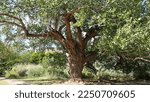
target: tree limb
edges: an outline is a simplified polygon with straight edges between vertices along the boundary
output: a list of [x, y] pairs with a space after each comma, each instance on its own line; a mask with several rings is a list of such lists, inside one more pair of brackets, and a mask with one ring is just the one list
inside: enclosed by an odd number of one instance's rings
[[41, 37], [46, 38], [51, 37], [55, 40], [59, 42], [60, 42], [61, 45], [65, 47], [66, 47], [66, 45], [65, 38], [57, 31], [50, 31], [50, 32], [39, 34], [26, 33], [25, 35], [28, 37]]
[[46, 38], [49, 37], [53, 37], [54, 39], [55, 40], [56, 40], [61, 43], [64, 47], [66, 47], [65, 43], [65, 39], [61, 34], [60, 32], [56, 31], [56, 30], [45, 33], [39, 34], [35, 34], [29, 33], [29, 32], [26, 27], [22, 20], [22, 19], [19, 18], [15, 16], [5, 13], [0, 13], [1, 16], [7, 16], [20, 22], [20, 24], [17, 23], [4, 20], [0, 21], [0, 23], [5, 23], [17, 26], [18, 27], [22, 28], [22, 29], [27, 37], [42, 37]]
[[[25, 33], [29, 33], [25, 25], [23, 22], [21, 18], [11, 15], [7, 13], [0, 13], [1, 16], [6, 16], [16, 20], [20, 22], [20, 24], [18, 24], [14, 22], [10, 22], [5, 20], [4, 21], [6, 21], [5, 23], [10, 23], [10, 24], [13, 24], [23, 29], [23, 30]], [[4, 23], [4, 22], [3, 23]], [[20, 25], [21, 24], [21, 25]]]
[[66, 27], [67, 36], [67, 40], [73, 40], [71, 31], [70, 18], [70, 14], [69, 13], [65, 14], [64, 13], [64, 17], [63, 15]]
[[9, 17], [17, 20], [20, 21], [21, 19], [15, 16], [11, 15], [7, 13], [0, 13], [0, 16], [8, 16]]
[[88, 32], [87, 31], [86, 36], [83, 40], [83, 48], [85, 48], [89, 40], [97, 35], [98, 34], [94, 31], [95, 32]]
[[[82, 31], [80, 27], [76, 26], [75, 25], [75, 30], [77, 34], [77, 42], [79, 43], [81, 51], [82, 49], [83, 51], [83, 44]], [[74, 25], [77, 21], [73, 15], [71, 13], [70, 20], [70, 21], [74, 23]]]
[[137, 57], [133, 60], [135, 61], [139, 60], [150, 63], [150, 60], [144, 58], [138, 57]]
[[71, 53], [75, 55], [76, 54], [75, 49], [75, 42], [72, 36], [71, 28], [70, 21], [70, 13], [67, 13], [63, 15], [63, 19], [65, 23], [66, 29], [66, 35], [67, 33], [66, 41], [67, 45], [66, 46], [68, 50], [68, 53]]
[[3, 20], [1, 21], [0, 22], [1, 23], [9, 24], [17, 26], [21, 28], [24, 28], [22, 26], [14, 22], [12, 22]]
[[83, 47], [85, 48], [87, 44], [90, 39], [95, 37], [96, 35], [97, 37], [97, 32], [100, 28], [101, 27], [97, 25], [95, 26], [90, 28], [86, 33], [86, 35], [84, 39], [83, 40], [83, 44], [84, 42]]

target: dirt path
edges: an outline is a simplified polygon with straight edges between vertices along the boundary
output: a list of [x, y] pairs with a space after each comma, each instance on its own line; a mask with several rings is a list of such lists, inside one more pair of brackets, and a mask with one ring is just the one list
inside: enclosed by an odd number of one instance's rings
[[0, 77], [0, 83], [2, 81], [7, 83], [7, 85], [24, 85], [26, 83], [24, 81], [20, 81], [15, 79], [7, 79], [3, 77]]

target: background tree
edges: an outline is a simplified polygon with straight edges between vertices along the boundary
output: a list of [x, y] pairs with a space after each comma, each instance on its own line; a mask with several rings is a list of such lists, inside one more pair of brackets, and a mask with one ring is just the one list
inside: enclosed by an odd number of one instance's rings
[[3, 74], [5, 70], [9, 70], [11, 66], [15, 63], [16, 63], [16, 60], [15, 60], [18, 56], [18, 54], [12, 49], [8, 47], [2, 42], [0, 40], [0, 75], [4, 75]]

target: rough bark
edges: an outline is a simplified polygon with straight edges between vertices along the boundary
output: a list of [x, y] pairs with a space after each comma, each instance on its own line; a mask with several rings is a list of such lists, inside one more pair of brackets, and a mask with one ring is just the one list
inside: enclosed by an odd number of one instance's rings
[[69, 63], [70, 73], [70, 78], [74, 81], [80, 81], [82, 77], [82, 72], [84, 65], [81, 59], [80, 60], [80, 56], [75, 56], [69, 55], [68, 59]]
[[[84, 56], [84, 50], [81, 50], [81, 46], [82, 42], [78, 43], [79, 40], [75, 39], [73, 39], [71, 31], [71, 27], [70, 22], [71, 22], [75, 23], [74, 18], [71, 14], [68, 14], [64, 15], [64, 20], [66, 27], [67, 36], [66, 41], [66, 49], [69, 55], [68, 58], [69, 65], [70, 71], [70, 77], [72, 81], [81, 81], [83, 66], [84, 68], [84, 62], [85, 64], [84, 58], [85, 54]], [[81, 32], [77, 31], [79, 30], [76, 30], [77, 36], [80, 36], [80, 40], [81, 42]], [[80, 32], [80, 35], [79, 34]]]
[[73, 42], [74, 43], [69, 43], [70, 46], [66, 46], [68, 47], [67, 49], [69, 54], [68, 58], [70, 70], [71, 79], [74, 81], [81, 81], [82, 75], [82, 71], [85, 65], [89, 65], [89, 63], [92, 64], [91, 61], [93, 60], [95, 61], [97, 53], [94, 52], [90, 53], [85, 53], [85, 50], [87, 46], [87, 44], [89, 40], [97, 35], [96, 33], [96, 29], [94, 28], [89, 29], [89, 31], [87, 33], [85, 39], [82, 35], [82, 31], [80, 27], [76, 26], [75, 27], [76, 35], [77, 35], [76, 39], [72, 39], [72, 35], [69, 29], [71, 28], [69, 26], [70, 22], [76, 23], [77, 21], [71, 12], [70, 14], [69, 14], [65, 16], [66, 28], [68, 28], [67, 33], [68, 33], [68, 37], [70, 37], [69, 42]]

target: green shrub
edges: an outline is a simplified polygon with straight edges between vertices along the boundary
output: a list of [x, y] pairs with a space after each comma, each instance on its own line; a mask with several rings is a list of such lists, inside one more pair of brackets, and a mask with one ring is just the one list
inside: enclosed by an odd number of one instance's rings
[[96, 77], [92, 72], [87, 69], [84, 68], [82, 74], [82, 78], [85, 79], [92, 79]]
[[40, 52], [38, 52], [34, 53], [36, 52], [32, 53], [30, 57], [29, 62], [35, 64], [39, 64], [42, 60], [44, 56], [44, 53]]
[[68, 76], [67, 71], [66, 73], [64, 69], [56, 68], [51, 67], [45, 68], [40, 65], [28, 64], [29, 65], [19, 64], [14, 66], [13, 66], [11, 70], [10, 71], [6, 71], [5, 76], [7, 78], [19, 78], [26, 77], [30, 78], [37, 77], [47, 77], [51, 79], [64, 79], [68, 78]]
[[18, 62], [23, 64], [27, 64], [30, 63], [30, 57], [32, 53], [31, 51], [27, 51], [29, 52], [25, 52], [20, 55], [18, 59]]
[[11, 77], [15, 78], [28, 77], [40, 77], [45, 75], [45, 69], [40, 65], [36, 65], [30, 64], [26, 65], [22, 64], [18, 64], [18, 65], [13, 66], [11, 70], [6, 72], [5, 75], [6, 78], [11, 78]]
[[17, 65], [16, 65], [12, 67], [12, 71], [18, 74], [20, 76], [18, 77], [23, 77], [27, 76], [27, 70], [28, 70], [26, 66], [28, 65], [19, 64]]
[[40, 65], [28, 65], [27, 68], [28, 66], [27, 76], [30, 77], [40, 77], [45, 75], [45, 69]]
[[4, 75], [5, 69], [0, 67], [0, 76]]
[[17, 73], [13, 71], [6, 71], [5, 76], [5, 78], [14, 79], [19, 78], [19, 77], [18, 73]]
[[6, 71], [5, 76], [7, 78], [19, 78], [27, 76], [26, 71], [27, 73], [27, 70], [26, 65], [18, 64], [19, 65], [14, 65], [10, 71]]
[[19, 56], [17, 52], [11, 47], [6, 46], [6, 44], [4, 44], [4, 43], [0, 41], [0, 75], [3, 75], [6, 70], [10, 70], [13, 65], [17, 62], [16, 60], [18, 57]]
[[41, 63], [44, 68], [48, 68], [50, 65], [50, 61], [48, 57], [43, 57], [42, 62]]
[[98, 79], [101, 80], [114, 80], [119, 81], [132, 80], [134, 79], [133, 74], [133, 73], [126, 74], [119, 70], [107, 69], [103, 68], [99, 70], [97, 74]]

